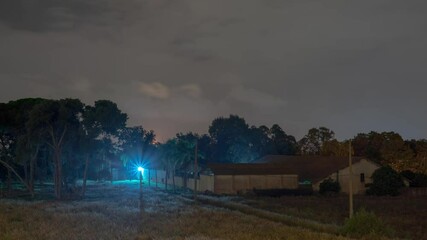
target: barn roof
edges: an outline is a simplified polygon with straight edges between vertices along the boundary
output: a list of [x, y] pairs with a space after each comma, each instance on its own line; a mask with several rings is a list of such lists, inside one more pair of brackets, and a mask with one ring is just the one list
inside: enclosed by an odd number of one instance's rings
[[[318, 156], [297, 156], [275, 155], [268, 155], [252, 163], [244, 164], [209, 164], [208, 166], [215, 175], [264, 175], [287, 174], [294, 174], [299, 176], [299, 180], [302, 181], [308, 180], [314, 182], [316, 182], [333, 173], [348, 166], [348, 157]], [[353, 163], [356, 163], [363, 159], [363, 157], [353, 157], [352, 159]]]

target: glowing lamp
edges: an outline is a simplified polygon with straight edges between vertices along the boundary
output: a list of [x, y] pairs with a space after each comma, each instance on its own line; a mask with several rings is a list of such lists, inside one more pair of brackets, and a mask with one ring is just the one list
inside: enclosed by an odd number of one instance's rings
[[144, 171], [144, 168], [142, 167], [138, 167], [137, 169], [140, 173], [141, 171], [141, 175]]

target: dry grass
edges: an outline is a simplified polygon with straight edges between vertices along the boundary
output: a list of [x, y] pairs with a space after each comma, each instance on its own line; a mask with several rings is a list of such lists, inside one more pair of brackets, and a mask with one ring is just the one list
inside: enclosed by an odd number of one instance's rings
[[[355, 210], [363, 208], [373, 212], [387, 224], [396, 230], [396, 237], [414, 239], [427, 239], [427, 197], [385, 197], [363, 196], [356, 196], [354, 200]], [[233, 198], [233, 201], [237, 201], [258, 208], [302, 218], [311, 219], [325, 223], [342, 225], [348, 216], [348, 196], [331, 196], [327, 197], [317, 196], [309, 196], [299, 197], [287, 196], [279, 198], [258, 197], [242, 198]]]
[[106, 184], [101, 186], [91, 186], [87, 200], [77, 201], [60, 201], [46, 200], [36, 201], [14, 200], [0, 200], [0, 239], [10, 240], [33, 239], [121, 239], [319, 239], [346, 239], [338, 236], [285, 225], [281, 223], [260, 218], [221, 208], [203, 205], [195, 206], [190, 202], [179, 200], [176, 196], [149, 188], [144, 189], [144, 200], [145, 212], [141, 217], [138, 206], [138, 184], [118, 184], [112, 185]]

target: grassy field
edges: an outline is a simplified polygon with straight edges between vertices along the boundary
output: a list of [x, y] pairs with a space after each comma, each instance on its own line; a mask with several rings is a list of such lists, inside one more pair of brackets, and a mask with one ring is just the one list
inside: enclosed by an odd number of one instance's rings
[[[387, 224], [396, 230], [396, 234], [398, 238], [421, 239], [427, 239], [427, 197], [386, 197], [364, 196], [355, 196], [354, 205], [355, 210], [363, 208], [373, 212]], [[301, 197], [287, 196], [278, 198], [262, 197], [230, 198], [234, 201], [258, 208], [297, 217], [315, 220], [324, 223], [329, 223], [342, 225], [348, 216], [348, 196], [307, 196]]]
[[144, 189], [144, 214], [140, 214], [138, 204], [138, 184], [136, 183], [97, 184], [89, 186], [88, 195], [84, 200], [68, 201], [57, 201], [50, 199], [36, 200], [0, 199], [0, 239], [4, 240], [39, 239], [138, 239], [318, 239], [347, 239], [343, 237], [309, 230], [297, 227], [291, 227], [284, 224], [245, 214], [235, 211], [203, 204], [195, 205], [190, 201], [184, 200], [172, 194], [146, 187]]

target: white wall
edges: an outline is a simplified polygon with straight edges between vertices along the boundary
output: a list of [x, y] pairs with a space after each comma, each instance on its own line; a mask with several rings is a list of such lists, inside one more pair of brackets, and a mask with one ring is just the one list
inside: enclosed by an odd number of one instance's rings
[[[352, 178], [353, 194], [364, 194], [366, 190], [365, 184], [373, 183], [371, 177], [374, 171], [380, 167], [376, 164], [365, 159], [358, 162], [353, 164], [352, 169], [353, 175], [352, 173]], [[338, 173], [334, 173], [323, 179], [312, 185], [315, 191], [319, 191], [319, 186], [321, 182], [329, 177], [336, 181], [337, 177], [341, 187], [341, 192], [349, 193], [349, 167], [339, 170]], [[364, 182], [361, 182], [361, 174], [364, 174]]]

